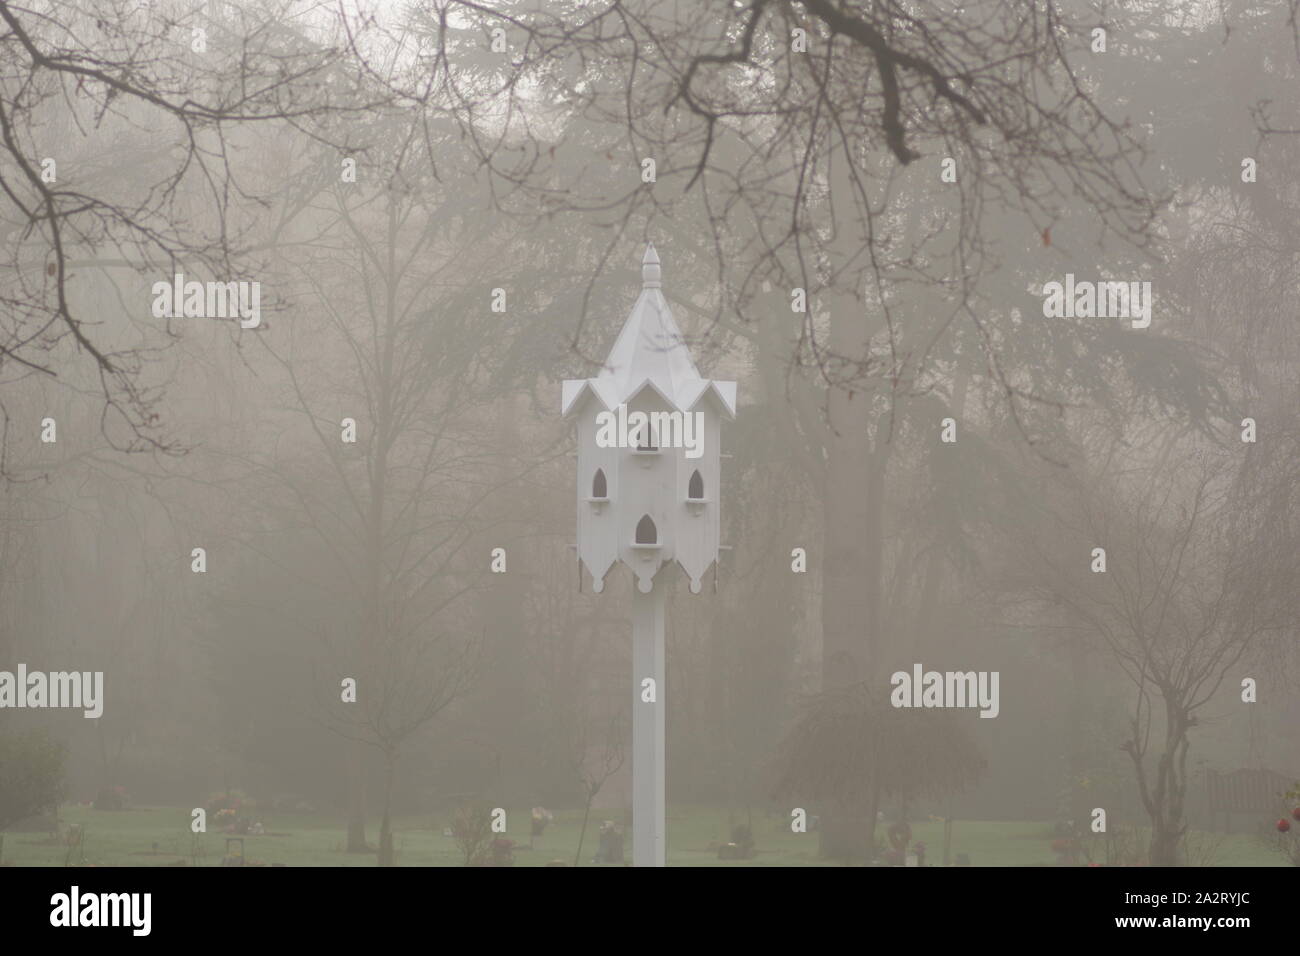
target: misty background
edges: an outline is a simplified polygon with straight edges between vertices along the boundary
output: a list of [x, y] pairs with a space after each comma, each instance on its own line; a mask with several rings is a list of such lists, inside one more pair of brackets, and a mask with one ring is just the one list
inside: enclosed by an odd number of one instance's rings
[[[721, 562], [697, 596], [671, 568], [667, 632], [669, 862], [711, 861], [744, 823], [759, 853], [789, 844], [793, 807], [817, 819], [788, 861], [884, 859], [890, 824], [955, 821], [954, 855], [966, 823], [1019, 822], [1044, 835], [1022, 862], [1071, 862], [1098, 806], [1135, 862], [1209, 862], [1207, 773], [1254, 769], [1299, 781], [1300, 421], [1298, 37], [1294, 3], [919, 3], [352, 3], [0, 2], [0, 669], [103, 671], [105, 711], [0, 709], [0, 737], [35, 733], [61, 752], [59, 802], [25, 818], [98, 804], [86, 832], [111, 832], [129, 808], [173, 808], [167, 826], [188, 839], [189, 811], [237, 790], [257, 808], [227, 825], [299, 813], [346, 862], [429, 863], [401, 834], [460, 835], [465, 816], [507, 807], [519, 843], [535, 806], [583, 826], [586, 864], [606, 818], [623, 827], [630, 798], [630, 574], [617, 566], [599, 595], [574, 557], [575, 435], [559, 413], [560, 381], [596, 375], [639, 291], [645, 243], [659, 250], [666, 295], [703, 376], [738, 381], [738, 418], [723, 429]], [[1000, 672], [999, 716], [889, 709], [889, 674], [913, 667]], [[1044, 318], [1041, 287], [1066, 277], [1152, 283], [1151, 328], [1112, 318]], [[262, 319], [153, 317], [153, 283], [185, 279], [260, 282]], [[1235, 829], [1267, 831], [1290, 806], [1279, 791], [1275, 807], [1244, 810]], [[1300, 862], [1293, 841], [1247, 862]], [[12, 749], [0, 778], [31, 773]]]

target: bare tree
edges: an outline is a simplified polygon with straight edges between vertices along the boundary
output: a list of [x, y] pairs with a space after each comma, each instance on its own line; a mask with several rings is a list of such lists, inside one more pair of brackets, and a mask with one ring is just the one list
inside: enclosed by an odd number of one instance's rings
[[491, 283], [475, 279], [502, 238], [492, 218], [479, 216], [476, 196], [446, 162], [453, 150], [423, 123], [423, 117], [387, 116], [371, 121], [372, 162], [357, 185], [322, 180], [293, 214], [309, 238], [284, 251], [289, 283], [311, 307], [298, 312], [283, 336], [260, 340], [284, 384], [297, 442], [249, 464], [286, 486], [294, 510], [324, 545], [357, 610], [337, 651], [339, 665], [358, 680], [357, 706], [332, 707], [331, 725], [356, 743], [350, 762], [349, 851], [365, 851], [361, 743], [377, 746], [384, 759], [380, 863], [393, 860], [389, 808], [401, 744], [464, 694], [477, 672], [482, 640], [470, 634], [462, 599], [485, 586], [488, 558], [471, 550], [495, 524], [484, 512], [485, 502], [538, 463], [522, 463], [507, 442], [503, 453], [492, 444], [493, 407], [510, 389], [510, 377], [496, 374], [510, 338], [488, 321]]
[[[1300, 587], [1296, 577], [1297, 538], [1294, 451], [1264, 470], [1240, 464], [1231, 452], [1175, 439], [1149, 440], [1126, 453], [1112, 446], [1097, 456], [1108, 465], [1089, 471], [1081, 466], [1050, 499], [1049, 518], [1016, 542], [1019, 572], [1035, 594], [1067, 611], [1084, 637], [1095, 639], [1130, 684], [1132, 705], [1122, 749], [1129, 755], [1143, 806], [1152, 826], [1149, 860], [1154, 866], [1181, 863], [1186, 832], [1187, 756], [1202, 711], [1220, 692], [1241, 694], [1240, 679], [1255, 674], [1241, 665], [1262, 660], [1261, 652], [1280, 649], [1283, 638], [1294, 633]], [[1079, 542], [1076, 548], [1061, 550], [1060, 541]]]
[[[625, 756], [623, 746], [626, 725], [616, 714], [607, 722], [599, 747], [599, 753], [593, 762], [591, 750], [586, 746], [587, 736], [585, 732], [579, 734], [577, 753], [579, 765], [578, 774], [582, 784], [582, 793], [584, 801], [582, 824], [574, 861], [574, 867], [581, 866], [582, 851], [592, 805], [608, 780], [622, 769]], [[584, 722], [581, 726], [585, 729], [588, 725]]]
[[[871, 325], [890, 338], [891, 288], [910, 281], [937, 283], [965, 298], [986, 256], [980, 218], [991, 209], [1014, 208], [1045, 236], [1074, 196], [1097, 213], [1100, 225], [1141, 243], [1160, 201], [1143, 190], [1134, 166], [1142, 151], [1123, 122], [1112, 119], [1092, 95], [1085, 58], [1094, 14], [1052, 1], [1017, 10], [1000, 3], [801, 3], [767, 0], [686, 9], [662, 0], [612, 0], [604, 4], [484, 5], [468, 0], [441, 0], [415, 26], [430, 35], [438, 98], [459, 119], [473, 148], [501, 184], [501, 202], [536, 216], [566, 209], [591, 213], [623, 230], [637, 220], [678, 215], [695, 206], [725, 290], [715, 311], [721, 317], [754, 294], [763, 281], [816, 293], [838, 289], [855, 304], [851, 325], [864, 325], [864, 305], [880, 313]], [[957, 187], [931, 220], [907, 226], [897, 215], [912, 202], [903, 189], [922, 183], [899, 172], [925, 156], [936, 163], [924, 182], [938, 179], [937, 159], [953, 158], [962, 168]], [[905, 360], [901, 351], [850, 376], [828, 366], [863, 363], [865, 355], [837, 349], [810, 326], [802, 332], [816, 360], [833, 379], [899, 376]], [[858, 242], [841, 262], [830, 254], [846, 223]], [[506, 52], [493, 56], [483, 51], [485, 34], [500, 29]], [[645, 158], [657, 163], [653, 186], [639, 176]]]
[[390, 94], [361, 95], [349, 78], [359, 24], [319, 8], [311, 21], [298, 20], [283, 0], [241, 6], [213, 4], [197, 8], [172, 3], [140, 5], [132, 0], [45, 0], [21, 5], [0, 1], [0, 242], [0, 367], [9, 379], [24, 373], [57, 378], [76, 388], [97, 390], [102, 401], [101, 427], [112, 446], [124, 450], [177, 450], [177, 443], [164, 435], [160, 406], [166, 370], [155, 367], [175, 332], [143, 320], [150, 305], [135, 289], [121, 296], [128, 329], [95, 315], [82, 299], [84, 273], [123, 270], [165, 279], [185, 270], [226, 280], [252, 264], [250, 234], [267, 199], [240, 158], [240, 129], [290, 127], [320, 141], [344, 145], [348, 138], [335, 124], [391, 99]]

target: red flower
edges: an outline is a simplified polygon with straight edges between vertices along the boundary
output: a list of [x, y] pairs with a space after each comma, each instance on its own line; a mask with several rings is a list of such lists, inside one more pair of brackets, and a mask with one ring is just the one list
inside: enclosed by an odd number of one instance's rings
[[1277, 829], [1279, 832], [1286, 833], [1291, 829], [1291, 822], [1285, 818], [1281, 818], [1277, 823]]

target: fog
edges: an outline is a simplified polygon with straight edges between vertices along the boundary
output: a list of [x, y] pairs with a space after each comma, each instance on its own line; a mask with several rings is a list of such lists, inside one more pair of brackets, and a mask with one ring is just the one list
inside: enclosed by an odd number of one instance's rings
[[[1300, 654], [1300, 220], [1297, 26], [1289, 3], [1002, 4], [565, 2], [296, 4], [44, 0], [0, 9], [0, 864], [18, 865], [964, 865], [1300, 865]], [[648, 443], [627, 412], [662, 413]]]

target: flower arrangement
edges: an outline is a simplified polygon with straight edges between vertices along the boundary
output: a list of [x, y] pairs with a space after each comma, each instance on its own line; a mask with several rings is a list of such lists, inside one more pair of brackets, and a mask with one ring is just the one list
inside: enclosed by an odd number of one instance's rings
[[1079, 838], [1074, 836], [1060, 837], [1052, 841], [1051, 850], [1056, 855], [1058, 864], [1065, 865], [1073, 865], [1077, 863], [1083, 847]]
[[598, 848], [593, 863], [613, 863], [622, 864], [624, 860], [624, 838], [622, 830], [614, 821], [605, 820], [599, 829], [598, 838]]
[[1294, 866], [1300, 866], [1300, 828], [1294, 827], [1292, 820], [1300, 825], [1300, 782], [1283, 796], [1285, 800], [1293, 806], [1289, 813], [1284, 813], [1274, 824], [1275, 833], [1269, 838], [1265, 838], [1265, 843], [1281, 854]]

